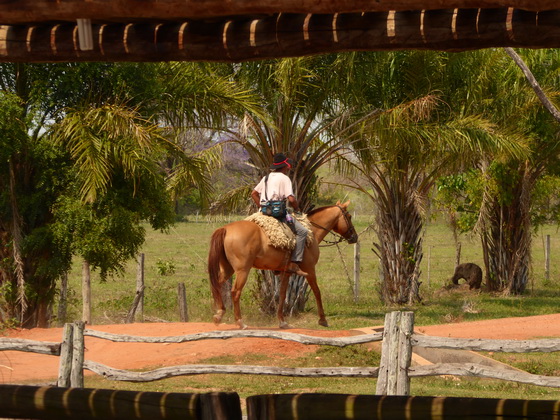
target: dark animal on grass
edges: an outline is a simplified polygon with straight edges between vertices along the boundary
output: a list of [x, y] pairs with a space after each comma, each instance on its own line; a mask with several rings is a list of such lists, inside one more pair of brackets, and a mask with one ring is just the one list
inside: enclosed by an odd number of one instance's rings
[[451, 279], [453, 284], [458, 285], [459, 279], [465, 279], [467, 284], [469, 285], [469, 289], [480, 289], [482, 281], [482, 270], [477, 264], [471, 263], [463, 263], [456, 266], [454, 275]]
[[[284, 320], [283, 307], [290, 275], [286, 268], [290, 258], [290, 251], [272, 246], [270, 240], [259, 225], [250, 221], [243, 220], [231, 223], [216, 230], [212, 235], [208, 263], [208, 268], [215, 309], [214, 323], [220, 323], [225, 311], [225, 306], [222, 299], [221, 290], [221, 285], [235, 273], [235, 280], [231, 290], [235, 319], [241, 329], [247, 328], [242, 319], [240, 308], [240, 296], [248, 277], [249, 271], [253, 268], [278, 271], [282, 271], [279, 302], [277, 313], [281, 329], [290, 327]], [[349, 202], [342, 204], [315, 209], [307, 214], [313, 235], [312, 243], [306, 247], [303, 259], [300, 268], [309, 274], [306, 279], [316, 299], [320, 325], [328, 326], [322, 304], [321, 296], [316, 277], [315, 267], [319, 258], [319, 244], [330, 231], [334, 231], [350, 243], [356, 243], [358, 238], [347, 209]]]

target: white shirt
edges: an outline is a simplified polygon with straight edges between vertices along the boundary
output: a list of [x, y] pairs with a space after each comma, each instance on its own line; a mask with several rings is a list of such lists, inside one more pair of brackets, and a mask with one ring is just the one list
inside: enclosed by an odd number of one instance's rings
[[268, 200], [276, 201], [283, 200], [293, 194], [292, 183], [290, 178], [282, 172], [271, 172], [266, 183], [267, 186], [266, 195], [264, 190], [265, 186], [265, 177], [263, 177], [259, 183], [254, 189], [256, 191], [260, 194], [261, 203], [266, 202]]

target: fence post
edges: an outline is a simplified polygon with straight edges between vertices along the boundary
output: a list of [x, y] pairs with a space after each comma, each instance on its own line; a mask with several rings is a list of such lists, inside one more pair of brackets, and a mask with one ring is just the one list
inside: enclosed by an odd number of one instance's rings
[[428, 248], [427, 270], [427, 279], [428, 289], [432, 288], [431, 287], [431, 254], [432, 246], [431, 244]]
[[73, 348], [73, 324], [69, 323], [65, 323], [63, 330], [63, 334], [60, 351], [59, 370], [58, 377], [57, 386], [62, 387], [70, 387], [70, 381], [73, 356], [72, 358]]
[[84, 260], [82, 268], [82, 287], [83, 309], [82, 320], [89, 325], [91, 325], [91, 278], [90, 267], [88, 262]]
[[73, 327], [73, 338], [72, 361], [70, 383], [71, 387], [83, 388], [84, 386], [83, 366], [84, 358], [84, 322], [76, 322]]
[[189, 321], [188, 316], [187, 304], [186, 299], [186, 293], [185, 284], [183, 283], [179, 283], [178, 286], [178, 301], [180, 318], [181, 322], [187, 322]]
[[359, 241], [354, 244], [354, 303], [358, 302], [359, 298], [360, 278], [360, 243]]
[[413, 329], [413, 313], [409, 312], [403, 313], [395, 311], [390, 313], [386, 314], [385, 318], [380, 366], [376, 391], [376, 395], [408, 395], [410, 388], [408, 373], [408, 369], [410, 366], [412, 351], [410, 339]]
[[392, 336], [395, 336], [391, 332], [396, 323], [396, 318], [401, 314], [398, 312], [391, 312], [385, 314], [383, 335], [380, 364], [376, 392], [377, 395], [387, 395], [388, 379], [390, 375], [390, 371], [393, 365], [390, 359], [392, 355], [396, 355], [396, 353], [390, 342]]
[[68, 281], [68, 274], [64, 273], [61, 277], [61, 285], [60, 290], [59, 303], [57, 315], [57, 322], [59, 326], [63, 326], [66, 322], [67, 310], [67, 303]]
[[546, 281], [550, 281], [550, 235], [546, 235], [545, 254], [545, 277]]
[[408, 371], [411, 365], [412, 353], [411, 337], [413, 333], [414, 323], [414, 312], [404, 312], [401, 316], [399, 332], [399, 352], [397, 378], [396, 395], [402, 395], [406, 396], [410, 395], [410, 379], [408, 375]]
[[136, 291], [135, 298], [134, 298], [132, 306], [125, 320], [125, 323], [133, 323], [135, 318], [135, 315], [140, 304], [143, 298], [145, 288], [142, 284], [141, 288]]
[[143, 316], [144, 314], [143, 309], [144, 297], [143, 293], [144, 287], [144, 269], [145, 253], [140, 253], [138, 257], [138, 262], [136, 284], [136, 291], [138, 294], [141, 289], [142, 291], [142, 295], [139, 302], [136, 310], [136, 314], [138, 314], [138, 318], [141, 323], [144, 319]]

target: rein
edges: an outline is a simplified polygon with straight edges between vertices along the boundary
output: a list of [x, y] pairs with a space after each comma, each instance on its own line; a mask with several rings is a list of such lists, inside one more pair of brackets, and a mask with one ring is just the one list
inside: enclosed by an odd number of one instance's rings
[[338, 237], [337, 241], [330, 241], [323, 239], [326, 245], [319, 245], [319, 247], [326, 247], [336, 245], [344, 241], [345, 240], [349, 240], [353, 235], [357, 235], [353, 226], [350, 222], [347, 215], [349, 213], [342, 208], [343, 207], [336, 205], [341, 211], [341, 213], [336, 220], [343, 216], [346, 222], [348, 229], [344, 237], [343, 236], [316, 223], [311, 220], [308, 221], [314, 226], [318, 228], [326, 231]]

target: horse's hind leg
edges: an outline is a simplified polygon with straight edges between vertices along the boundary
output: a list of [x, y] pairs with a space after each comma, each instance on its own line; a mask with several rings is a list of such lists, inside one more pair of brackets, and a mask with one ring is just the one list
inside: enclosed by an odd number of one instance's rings
[[284, 305], [286, 297], [286, 294], [290, 276], [286, 271], [281, 274], [281, 280], [279, 294], [279, 300], [277, 312], [277, 316], [279, 321], [279, 328], [284, 329], [291, 328], [291, 326], [285, 321], [284, 316]]
[[[215, 313], [213, 317], [213, 322], [217, 325], [220, 323], [226, 311], [221, 292], [220, 290], [219, 292], [214, 294], [214, 303]], [[219, 283], [222, 287], [226, 282], [233, 274], [233, 269], [228, 264], [224, 267], [222, 264], [220, 267]]]
[[239, 270], [235, 272], [236, 277], [232, 287], [232, 291], [231, 292], [236, 322], [239, 325], [240, 329], [246, 329], [247, 325], [243, 322], [241, 314], [240, 303], [240, 299], [242, 290], [246, 283], [248, 276], [250, 268], [246, 269]]

